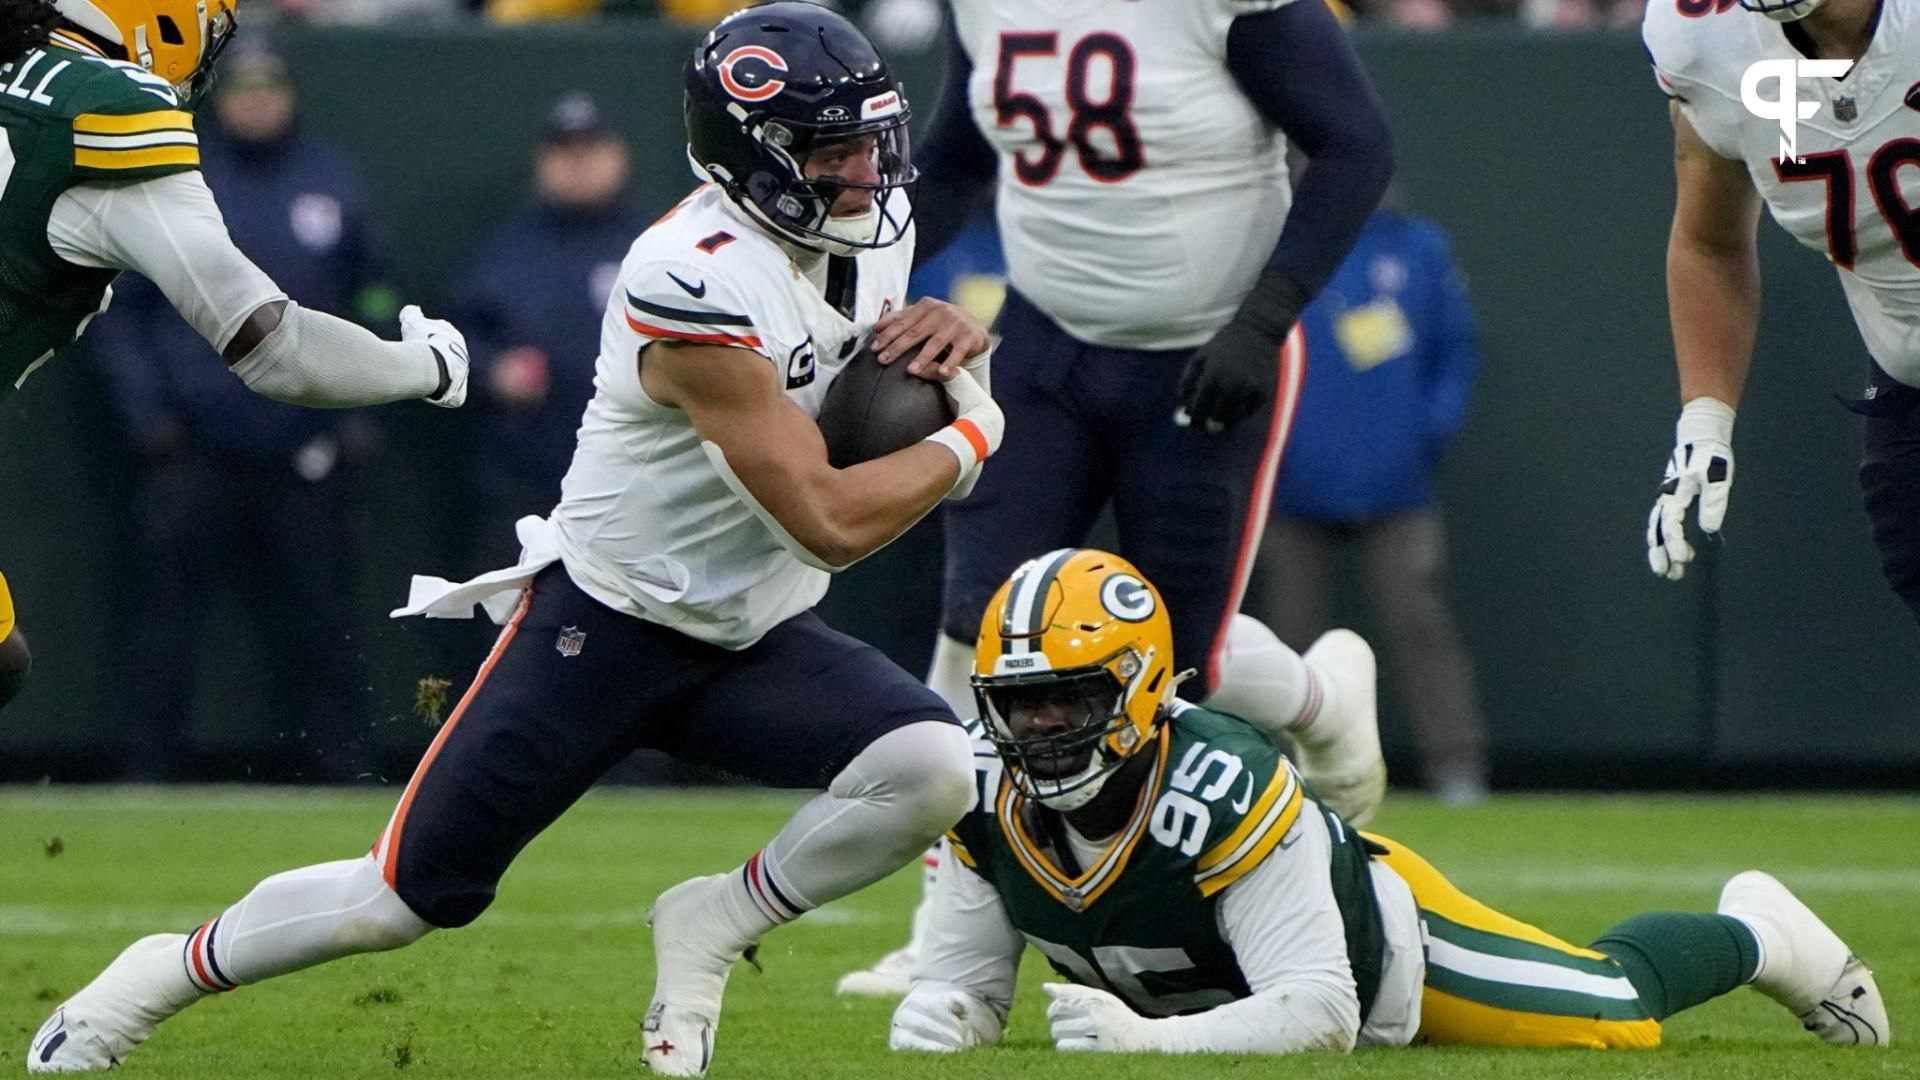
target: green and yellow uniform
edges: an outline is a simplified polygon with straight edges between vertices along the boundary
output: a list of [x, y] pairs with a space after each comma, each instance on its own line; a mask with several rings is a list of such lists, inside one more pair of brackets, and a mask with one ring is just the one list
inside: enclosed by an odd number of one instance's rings
[[1221, 930], [1218, 908], [1223, 891], [1270, 859], [1285, 858], [1303, 819], [1320, 816], [1332, 841], [1329, 873], [1364, 1022], [1380, 991], [1390, 916], [1377, 891], [1375, 865], [1381, 863], [1408, 886], [1420, 925], [1401, 928], [1403, 939], [1420, 941], [1425, 958], [1417, 1042], [1520, 1046], [1650, 1047], [1659, 1044], [1660, 1029], [1617, 961], [1499, 913], [1460, 892], [1426, 861], [1392, 840], [1355, 831], [1315, 801], [1285, 757], [1264, 737], [1235, 718], [1180, 703], [1148, 749], [1154, 760], [1133, 814], [1090, 866], [1074, 863], [1060, 818], [1018, 794], [986, 742], [976, 756], [982, 798], [948, 836], [952, 856], [992, 885], [1010, 922], [1064, 978], [1112, 991], [1148, 1018], [1194, 1013], [1244, 998], [1252, 993]]
[[0, 66], [0, 400], [4, 400], [38, 367], [74, 338], [106, 304], [108, 287], [119, 271], [76, 266], [59, 258], [48, 241], [49, 221], [59, 196], [74, 186], [126, 184], [199, 169], [200, 158], [192, 120], [165, 81], [134, 65], [56, 46], [32, 49], [15, 62]]
[[[1048, 834], [1059, 819], [1017, 794], [993, 755], [977, 756], [984, 798], [949, 834], [951, 854], [993, 884], [1012, 922], [1060, 974], [1078, 982], [1110, 988], [1145, 1016], [1166, 1016], [1208, 1008], [1250, 993], [1229, 945], [1220, 935], [1215, 910], [1222, 892], [1278, 851], [1302, 813], [1322, 813], [1285, 757], [1264, 737], [1235, 718], [1190, 706], [1161, 728], [1153, 764], [1132, 817], [1091, 867], [1064, 865], [1063, 842]], [[1354, 832], [1344, 830], [1330, 868], [1364, 1016], [1378, 985], [1385, 940], [1363, 846]]]

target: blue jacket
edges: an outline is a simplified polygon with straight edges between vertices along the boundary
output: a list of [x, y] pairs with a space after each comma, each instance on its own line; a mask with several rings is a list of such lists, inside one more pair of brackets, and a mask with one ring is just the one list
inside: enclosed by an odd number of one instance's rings
[[1303, 314], [1301, 323], [1307, 342], [1307, 376], [1276, 487], [1273, 508], [1277, 515], [1327, 521], [1355, 521], [1428, 506], [1434, 501], [1433, 470], [1463, 423], [1477, 361], [1473, 316], [1443, 232], [1433, 224], [1401, 213], [1377, 211], [1328, 285]]
[[[598, 214], [565, 211], [536, 203], [515, 214], [492, 232], [458, 289], [454, 319], [468, 339], [473, 364], [468, 405], [477, 443], [472, 454], [472, 479], [482, 494], [517, 500], [534, 487], [557, 499], [559, 482], [569, 466], [584, 408], [591, 397], [606, 304], [625, 254], [646, 224], [624, 203]], [[529, 409], [512, 409], [492, 396], [488, 381], [502, 353], [525, 345], [540, 349], [547, 357], [549, 383], [545, 399]]]
[[[375, 292], [389, 296], [363, 186], [353, 167], [336, 152], [296, 133], [267, 146], [240, 144], [220, 138], [209, 124], [202, 140], [203, 171], [234, 242], [298, 304], [343, 317], [356, 319], [361, 299]], [[113, 304], [87, 334], [107, 371], [114, 405], [137, 434], [171, 428], [183, 433], [188, 445], [254, 461], [288, 461], [314, 437], [334, 432], [346, 418], [341, 411], [306, 409], [274, 402], [252, 392], [230, 372], [220, 355], [181, 319], [158, 289], [137, 274], [127, 273], [115, 281]]]

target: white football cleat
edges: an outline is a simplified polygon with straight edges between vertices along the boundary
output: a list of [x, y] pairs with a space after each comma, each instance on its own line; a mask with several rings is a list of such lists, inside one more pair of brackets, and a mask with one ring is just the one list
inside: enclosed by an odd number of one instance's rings
[[910, 974], [912, 962], [912, 949], [910, 945], [889, 952], [868, 968], [850, 972], [842, 976], [835, 988], [836, 995], [881, 998], [894, 998], [906, 996], [910, 988]]
[[1752, 930], [1760, 945], [1759, 967], [1751, 985], [1798, 1016], [1805, 1028], [1830, 1044], [1842, 1046], [1890, 1046], [1890, 1029], [1885, 1004], [1871, 971], [1812, 910], [1771, 875], [1752, 869], [1732, 877], [1722, 889], [1717, 911], [1741, 921]]
[[714, 1035], [731, 967], [754, 942], [742, 938], [717, 915], [725, 900], [715, 894], [730, 885], [731, 873], [692, 878], [660, 894], [649, 915], [656, 961], [656, 981], [653, 998], [642, 1025], [643, 1061], [655, 1073], [672, 1076], [703, 1077], [713, 1057]]
[[1385, 795], [1387, 774], [1380, 746], [1377, 713], [1376, 663], [1372, 648], [1359, 634], [1347, 629], [1333, 629], [1320, 636], [1301, 657], [1318, 678], [1323, 699], [1314, 718], [1304, 730], [1290, 731], [1300, 770], [1317, 799], [1356, 827], [1367, 824]]
[[150, 935], [128, 946], [101, 974], [57, 1009], [34, 1036], [27, 1051], [27, 1072], [34, 1074], [71, 1073], [103, 1070], [118, 1066], [150, 1036], [159, 1023], [204, 996], [185, 974], [183, 951], [188, 936], [178, 933]]

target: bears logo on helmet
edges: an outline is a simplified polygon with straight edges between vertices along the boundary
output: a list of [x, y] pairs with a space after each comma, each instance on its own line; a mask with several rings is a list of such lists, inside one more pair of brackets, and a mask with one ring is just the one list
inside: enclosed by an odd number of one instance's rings
[[746, 45], [733, 50], [718, 64], [718, 73], [722, 85], [733, 97], [746, 102], [761, 102], [776, 95], [786, 87], [786, 82], [772, 74], [762, 73], [749, 64], [745, 69], [738, 68], [742, 61], [755, 61], [776, 73], [783, 73], [789, 70], [785, 61], [776, 51], [759, 45]]

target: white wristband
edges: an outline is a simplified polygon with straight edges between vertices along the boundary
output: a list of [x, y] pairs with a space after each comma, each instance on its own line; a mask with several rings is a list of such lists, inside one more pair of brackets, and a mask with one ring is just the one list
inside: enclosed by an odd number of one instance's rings
[[963, 477], [988, 457], [991, 451], [987, 438], [976, 423], [968, 417], [961, 417], [928, 437], [923, 441], [938, 443], [953, 452], [960, 465], [960, 472]]
[[1717, 398], [1704, 396], [1695, 398], [1685, 403], [1676, 423], [1675, 444], [1680, 445], [1701, 442], [1715, 442], [1731, 445], [1735, 413], [1733, 408]]

